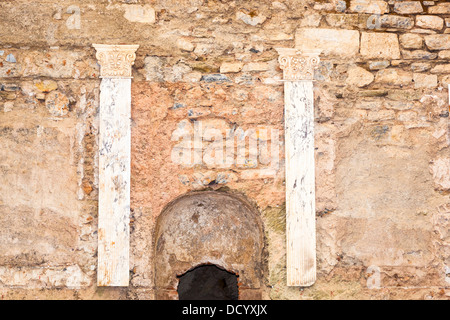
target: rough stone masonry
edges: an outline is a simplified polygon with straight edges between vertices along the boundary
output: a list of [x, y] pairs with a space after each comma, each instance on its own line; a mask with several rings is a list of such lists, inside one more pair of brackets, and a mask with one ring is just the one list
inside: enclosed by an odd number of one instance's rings
[[[177, 0], [125, 0], [93, 1], [5, 0], [0, 6], [0, 299], [155, 299], [155, 234], [161, 212], [175, 199], [190, 192], [216, 191], [239, 195], [251, 203], [262, 222], [264, 239], [260, 273], [261, 287], [257, 294], [250, 290], [239, 298], [294, 299], [450, 299], [450, 131], [449, 114], [450, 54], [450, 3], [445, 1], [295, 0], [277, 1]], [[122, 288], [97, 287], [98, 196], [99, 186], [99, 123], [100, 71], [93, 43], [139, 45], [132, 71], [131, 100], [131, 163], [130, 286]], [[308, 288], [286, 286], [283, 83], [276, 47], [323, 51], [314, 77], [317, 259], [317, 282]], [[257, 162], [221, 167], [209, 163], [172, 162], [172, 150], [192, 149], [195, 126], [200, 120], [204, 126], [223, 132], [279, 130], [279, 142], [257, 134], [250, 138], [267, 147], [279, 144], [280, 162], [275, 175], [260, 174], [270, 166], [263, 152], [255, 155]], [[172, 261], [180, 266], [191, 257], [175, 254]], [[206, 154], [215, 139], [209, 139], [200, 150]]]

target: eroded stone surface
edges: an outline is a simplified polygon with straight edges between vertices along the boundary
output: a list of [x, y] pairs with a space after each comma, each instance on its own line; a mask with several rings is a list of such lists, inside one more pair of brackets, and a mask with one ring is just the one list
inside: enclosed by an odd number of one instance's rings
[[372, 83], [374, 79], [374, 75], [370, 72], [362, 68], [358, 67], [349, 68], [347, 81], [345, 82], [351, 85], [355, 85], [359, 87], [363, 87]]
[[359, 33], [354, 30], [345, 30], [305, 28], [297, 29], [296, 36], [296, 48], [302, 51], [315, 50], [322, 50], [323, 55], [335, 55], [343, 57], [353, 57], [359, 52]]
[[243, 287], [257, 289], [261, 286], [263, 230], [259, 215], [249, 204], [235, 196], [219, 192], [200, 192], [184, 196], [170, 204], [162, 213], [158, 220], [155, 235], [155, 284], [159, 290], [169, 290], [177, 286], [177, 276], [182, 274], [197, 266], [207, 264], [213, 264], [239, 275], [239, 281]]
[[[290, 1], [206, 2], [202, 0], [144, 3], [136, 1], [79, 1], [74, 4], [40, 0], [36, 1], [4, 1], [0, 3], [2, 39], [0, 51], [0, 232], [1, 296], [5, 299], [155, 299], [152, 234], [158, 217], [168, 202], [190, 191], [228, 189], [251, 201], [259, 211], [265, 235], [261, 289], [242, 290], [242, 297], [288, 299], [448, 299], [449, 267], [447, 161], [449, 152], [448, 99], [449, 3], [420, 1], [424, 11], [410, 1]], [[96, 287], [98, 216], [98, 136], [99, 70], [92, 43], [140, 44], [132, 71], [132, 157], [130, 229], [130, 286], [124, 289]], [[301, 291], [286, 286], [285, 205], [283, 119], [284, 93], [276, 48], [322, 49], [323, 53], [314, 77], [317, 252], [317, 283]], [[234, 128], [241, 128], [235, 138], [243, 136], [268, 148], [279, 146], [280, 162], [274, 175], [269, 152], [245, 150], [248, 162], [223, 168], [210, 162], [218, 148], [211, 131], [202, 148], [206, 163], [188, 166], [170, 160], [172, 151], [187, 151], [194, 138], [194, 122], [202, 120], [209, 129], [216, 127], [222, 133]], [[378, 290], [369, 289], [375, 270], [379, 270], [381, 283]], [[272, 128], [280, 131], [280, 141], [266, 135]], [[190, 135], [186, 140], [172, 139], [174, 132]], [[133, 6], [149, 10], [130, 12]], [[181, 153], [180, 159], [188, 160], [187, 153]], [[164, 297], [173, 298], [173, 289]]]
[[46, 106], [51, 115], [58, 116], [62, 116], [66, 115], [69, 111], [69, 99], [63, 93], [55, 91], [53, 91], [46, 96], [45, 101]]
[[384, 33], [367, 33], [363, 32], [361, 35], [361, 55], [367, 59], [378, 59], [382, 58], [391, 59], [400, 59], [400, 53], [398, 41], [398, 37], [396, 34]]

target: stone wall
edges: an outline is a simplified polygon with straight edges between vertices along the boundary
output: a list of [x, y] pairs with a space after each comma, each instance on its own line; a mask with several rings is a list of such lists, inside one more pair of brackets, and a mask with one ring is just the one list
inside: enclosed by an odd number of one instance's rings
[[[0, 298], [127, 299], [154, 298], [154, 276], [152, 267], [153, 235], [157, 217], [170, 201], [193, 190], [220, 190], [245, 196], [260, 212], [265, 234], [264, 299], [405, 299], [448, 299], [450, 292], [450, 241], [449, 237], [450, 195], [450, 148], [448, 86], [450, 82], [450, 3], [443, 1], [331, 1], [288, 0], [284, 1], [138, 0], [106, 1], [81, 0], [72, 2], [15, 0], [0, 2]], [[140, 45], [133, 71], [132, 94], [131, 279], [129, 288], [96, 288], [97, 241], [99, 68], [92, 43]], [[310, 288], [287, 287], [285, 269], [283, 123], [283, 88], [276, 47], [295, 47], [301, 50], [322, 48], [321, 63], [315, 75], [316, 143], [316, 186], [318, 281]], [[192, 165], [182, 156], [174, 162], [172, 156], [189, 148], [189, 139], [181, 141], [182, 136], [194, 137], [195, 121], [224, 133], [231, 129], [255, 130], [254, 139], [270, 148], [276, 141], [256, 133], [279, 130], [279, 161], [275, 174], [266, 174], [271, 167], [260, 153], [256, 162], [222, 168], [206, 163]]]

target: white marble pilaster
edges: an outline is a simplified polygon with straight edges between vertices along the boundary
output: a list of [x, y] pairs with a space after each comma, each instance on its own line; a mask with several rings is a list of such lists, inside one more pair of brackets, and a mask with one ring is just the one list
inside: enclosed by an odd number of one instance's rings
[[96, 56], [101, 67], [100, 107], [99, 114], [100, 121], [99, 140], [99, 201], [98, 234], [98, 253], [97, 286], [129, 286], [129, 245], [130, 235], [129, 226], [130, 204], [130, 176], [131, 130], [130, 126], [131, 110], [131, 67], [134, 62], [137, 45], [105, 45], [93, 44], [97, 52]]
[[314, 70], [319, 64], [319, 52], [303, 53], [293, 49], [278, 48], [280, 66], [283, 71], [285, 106], [285, 138], [286, 204], [287, 286], [310, 286], [316, 281], [316, 239], [315, 216], [315, 172], [314, 149], [314, 109], [313, 80]]

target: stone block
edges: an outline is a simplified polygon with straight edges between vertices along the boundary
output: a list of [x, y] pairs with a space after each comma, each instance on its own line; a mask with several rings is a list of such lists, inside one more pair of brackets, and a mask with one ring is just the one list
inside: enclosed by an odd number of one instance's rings
[[422, 48], [423, 44], [423, 40], [422, 36], [418, 34], [407, 33], [399, 36], [399, 40], [402, 47], [408, 49], [418, 49]]
[[424, 63], [418, 62], [416, 63], [412, 63], [411, 66], [411, 70], [415, 72], [422, 72], [427, 71], [431, 69], [431, 64], [429, 63]]
[[301, 28], [297, 30], [295, 38], [295, 47], [301, 51], [322, 50], [323, 55], [339, 56], [344, 57], [352, 57], [356, 56], [359, 50], [359, 32], [355, 30], [318, 29], [316, 28]]
[[265, 71], [269, 70], [269, 66], [268, 63], [262, 62], [250, 62], [243, 67], [242, 71], [246, 72], [257, 71], [255, 72], [261, 71]]
[[244, 65], [242, 62], [224, 62], [220, 67], [220, 73], [235, 73], [241, 71]]
[[381, 83], [392, 85], [401, 85], [403, 86], [408, 85], [412, 83], [412, 76], [411, 72], [404, 71], [400, 69], [394, 69], [390, 68], [388, 69], [380, 70], [377, 74], [375, 80], [376, 82]]
[[66, 115], [69, 111], [69, 100], [67, 96], [60, 92], [56, 91], [52, 91], [47, 95], [45, 100], [45, 104], [49, 112], [54, 116], [62, 116]]
[[450, 50], [442, 50], [444, 51], [440, 51], [438, 55], [439, 59], [443, 59], [446, 60], [450, 59]]
[[415, 84], [415, 88], [433, 88], [437, 86], [438, 82], [437, 75], [429, 75], [421, 73], [416, 73], [413, 75], [413, 79]]
[[395, 112], [392, 110], [382, 110], [378, 111], [369, 111], [368, 116], [368, 120], [371, 121], [382, 121], [391, 120], [395, 118]]
[[186, 51], [190, 52], [194, 50], [195, 49], [195, 45], [190, 41], [184, 38], [181, 38], [177, 40], [176, 44], [178, 48], [184, 51]]
[[156, 16], [155, 9], [149, 5], [143, 5], [145, 6], [131, 4], [124, 6], [125, 11], [124, 16], [124, 17], [131, 22], [135, 22], [142, 23], [152, 24], [156, 22]]
[[257, 15], [251, 14], [246, 14], [248, 13], [242, 11], [238, 11], [236, 14], [236, 19], [241, 21], [249, 25], [254, 26], [261, 24], [267, 19], [266, 16], [265, 16], [261, 14]]
[[394, 11], [400, 14], [412, 14], [421, 13], [423, 12], [423, 8], [420, 1], [401, 1], [403, 2], [396, 1], [394, 7]]
[[381, 14], [388, 13], [389, 11], [389, 6], [387, 2], [385, 1], [362, 0], [361, 0], [352, 0], [354, 1], [350, 1], [350, 5], [349, 10], [352, 12], [362, 13], [377, 14]]
[[442, 29], [444, 25], [444, 21], [441, 17], [428, 15], [424, 15], [422, 16], [420, 15], [416, 17], [416, 26], [424, 28], [429, 29], [441, 30]]
[[430, 50], [443, 50], [450, 49], [450, 34], [437, 34], [433, 35], [429, 35], [425, 36], [425, 43]]
[[431, 14], [450, 14], [450, 3], [440, 3], [435, 6], [429, 7], [428, 12]]
[[363, 87], [372, 83], [374, 79], [374, 75], [370, 72], [366, 70], [363, 68], [355, 66], [355, 67], [350, 68], [348, 72], [348, 77], [346, 81], [347, 84], [352, 85], [359, 87]]
[[[388, 14], [390, 15], [382, 15], [379, 19], [379, 23], [381, 28], [393, 28], [406, 29], [410, 29], [414, 26], [414, 22], [413, 18], [396, 15]], [[367, 21], [372, 22], [372, 25], [376, 27], [376, 20], [375, 22], [370, 20]], [[377, 17], [376, 14], [375, 17]]]
[[432, 68], [430, 72], [434, 74], [443, 73], [450, 73], [450, 64], [440, 64], [438, 65], [437, 65], [433, 68]]
[[325, 16], [325, 19], [328, 24], [329, 25], [333, 27], [350, 27], [354, 26], [357, 27], [359, 23], [359, 15], [357, 14], [334, 14], [330, 13]]
[[439, 158], [432, 161], [430, 168], [431, 173], [432, 173], [435, 184], [437, 185], [439, 189], [444, 190], [450, 190], [450, 158]]
[[55, 81], [51, 80], [42, 80], [44, 81], [39, 81], [35, 83], [36, 88], [40, 91], [46, 93], [57, 89], [58, 87], [57, 83]]
[[437, 58], [438, 54], [434, 52], [431, 52], [423, 50], [416, 50], [410, 51], [406, 50], [402, 50], [403, 59], [408, 60], [432, 60]]

